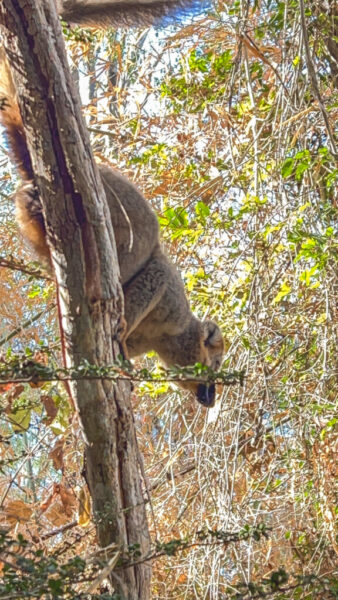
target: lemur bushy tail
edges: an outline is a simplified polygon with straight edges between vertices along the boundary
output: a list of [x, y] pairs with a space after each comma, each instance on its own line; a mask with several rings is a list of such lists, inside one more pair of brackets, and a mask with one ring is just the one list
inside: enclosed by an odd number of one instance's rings
[[96, 26], [107, 27], [111, 26], [118, 27], [125, 26], [129, 27], [157, 25], [159, 24], [168, 23], [183, 17], [184, 15], [196, 12], [201, 12], [201, 6], [206, 3], [199, 0], [108, 0], [100, 2], [93, 0], [56, 0], [57, 11], [65, 21], [82, 26]]

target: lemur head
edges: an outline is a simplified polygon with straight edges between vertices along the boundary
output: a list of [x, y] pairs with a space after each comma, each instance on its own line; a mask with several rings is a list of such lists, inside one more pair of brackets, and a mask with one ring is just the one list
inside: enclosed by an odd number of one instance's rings
[[[208, 320], [202, 322], [194, 321], [198, 323], [198, 333], [199, 343], [190, 343], [190, 351], [185, 354], [185, 364], [201, 363], [210, 367], [215, 371], [219, 369], [222, 363], [224, 348], [224, 341], [219, 327], [214, 321]], [[206, 407], [212, 407], [215, 402], [216, 387], [214, 383], [204, 383], [193, 381], [180, 382], [180, 386], [193, 392], [200, 403]], [[193, 342], [197, 338], [193, 334], [190, 341]], [[187, 345], [185, 344], [184, 351], [187, 351]]]
[[[203, 358], [201, 362], [211, 367], [215, 372], [221, 367], [224, 350], [224, 341], [220, 330], [217, 324], [210, 320], [208, 320], [203, 323], [203, 334], [201, 342], [201, 351]], [[216, 388], [214, 383], [209, 384], [199, 383], [197, 386], [197, 400], [203, 405], [207, 407], [212, 407], [215, 402], [215, 396]]]

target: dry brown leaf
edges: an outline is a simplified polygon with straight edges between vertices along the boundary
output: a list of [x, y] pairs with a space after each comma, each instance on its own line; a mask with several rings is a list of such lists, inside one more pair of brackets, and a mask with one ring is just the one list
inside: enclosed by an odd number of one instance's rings
[[58, 496], [59, 492], [59, 484], [54, 484], [52, 490], [52, 491], [44, 502], [40, 504], [40, 510], [43, 512], [47, 510], [51, 504], [52, 501]]
[[2, 513], [5, 517], [8, 524], [12, 527], [16, 526], [19, 523], [25, 523], [29, 521], [31, 517], [34, 507], [26, 503], [21, 500], [13, 500], [8, 502], [7, 502], [5, 507]]
[[46, 518], [55, 526], [57, 527], [64, 524], [73, 513], [76, 505], [76, 497], [72, 490], [63, 484], [54, 483], [51, 492], [45, 501], [40, 506], [41, 511], [45, 513]]
[[48, 425], [53, 421], [57, 414], [58, 410], [52, 397], [47, 395], [41, 395], [41, 400], [45, 408], [47, 414], [47, 418], [45, 419], [45, 423]]
[[5, 408], [6, 412], [11, 412], [11, 409], [13, 401], [20, 396], [20, 395], [24, 390], [25, 389], [24, 385], [20, 384], [15, 385], [14, 383], [14, 386], [7, 395], [8, 406]]
[[262, 44], [259, 48], [255, 42], [255, 44], [251, 43], [249, 39], [245, 36], [242, 36], [242, 41], [251, 55], [263, 61], [266, 65], [270, 66], [268, 59], [266, 59], [263, 53], [264, 52], [270, 54], [274, 54], [276, 53], [276, 49], [270, 46], [262, 46]]
[[56, 444], [55, 444], [53, 449], [49, 452], [49, 458], [53, 461], [53, 465], [56, 470], [61, 469], [63, 469], [64, 463], [63, 458], [63, 451], [64, 439], [62, 438], [58, 440], [57, 440]]
[[77, 502], [76, 497], [72, 489], [70, 488], [65, 486], [64, 484], [60, 484], [59, 487], [59, 492], [60, 496], [64, 509], [65, 512], [67, 516], [71, 516], [76, 506]]
[[45, 513], [45, 516], [51, 524], [55, 527], [59, 527], [63, 525], [69, 521], [69, 517], [66, 514], [63, 505], [61, 501], [56, 501], [51, 505]]

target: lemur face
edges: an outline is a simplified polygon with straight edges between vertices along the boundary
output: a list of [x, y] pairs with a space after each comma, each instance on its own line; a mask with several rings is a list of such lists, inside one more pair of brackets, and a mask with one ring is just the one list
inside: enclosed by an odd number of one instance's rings
[[216, 387], [214, 383], [212, 383], [208, 385], [204, 384], [199, 384], [197, 390], [197, 400], [204, 406], [208, 408], [214, 406], [215, 402], [215, 397]]
[[[199, 356], [195, 356], [195, 362], [199, 362], [210, 367], [216, 372], [221, 367], [224, 350], [224, 341], [220, 330], [218, 326], [215, 322], [208, 320], [203, 323], [203, 333], [200, 345]], [[214, 406], [216, 391], [216, 387], [214, 383], [204, 383], [193, 381], [187, 381], [185, 382], [180, 382], [181, 387], [188, 389], [194, 393], [199, 403], [208, 408]]]
[[[222, 363], [224, 348], [224, 341], [220, 330], [218, 326], [215, 322], [209, 320], [204, 322], [204, 339], [201, 341], [204, 346], [206, 356], [203, 363], [209, 366], [215, 371], [218, 371]], [[201, 383], [198, 384], [196, 396], [198, 401], [205, 407], [212, 407], [215, 402], [216, 387], [214, 383], [206, 384]]]

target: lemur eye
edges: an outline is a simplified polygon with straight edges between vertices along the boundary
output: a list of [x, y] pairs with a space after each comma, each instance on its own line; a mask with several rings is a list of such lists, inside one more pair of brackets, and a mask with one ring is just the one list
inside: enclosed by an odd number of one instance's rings
[[213, 336], [214, 336], [216, 328], [213, 328], [209, 330], [208, 335], [204, 342], [204, 345], [207, 346], [211, 345]]

